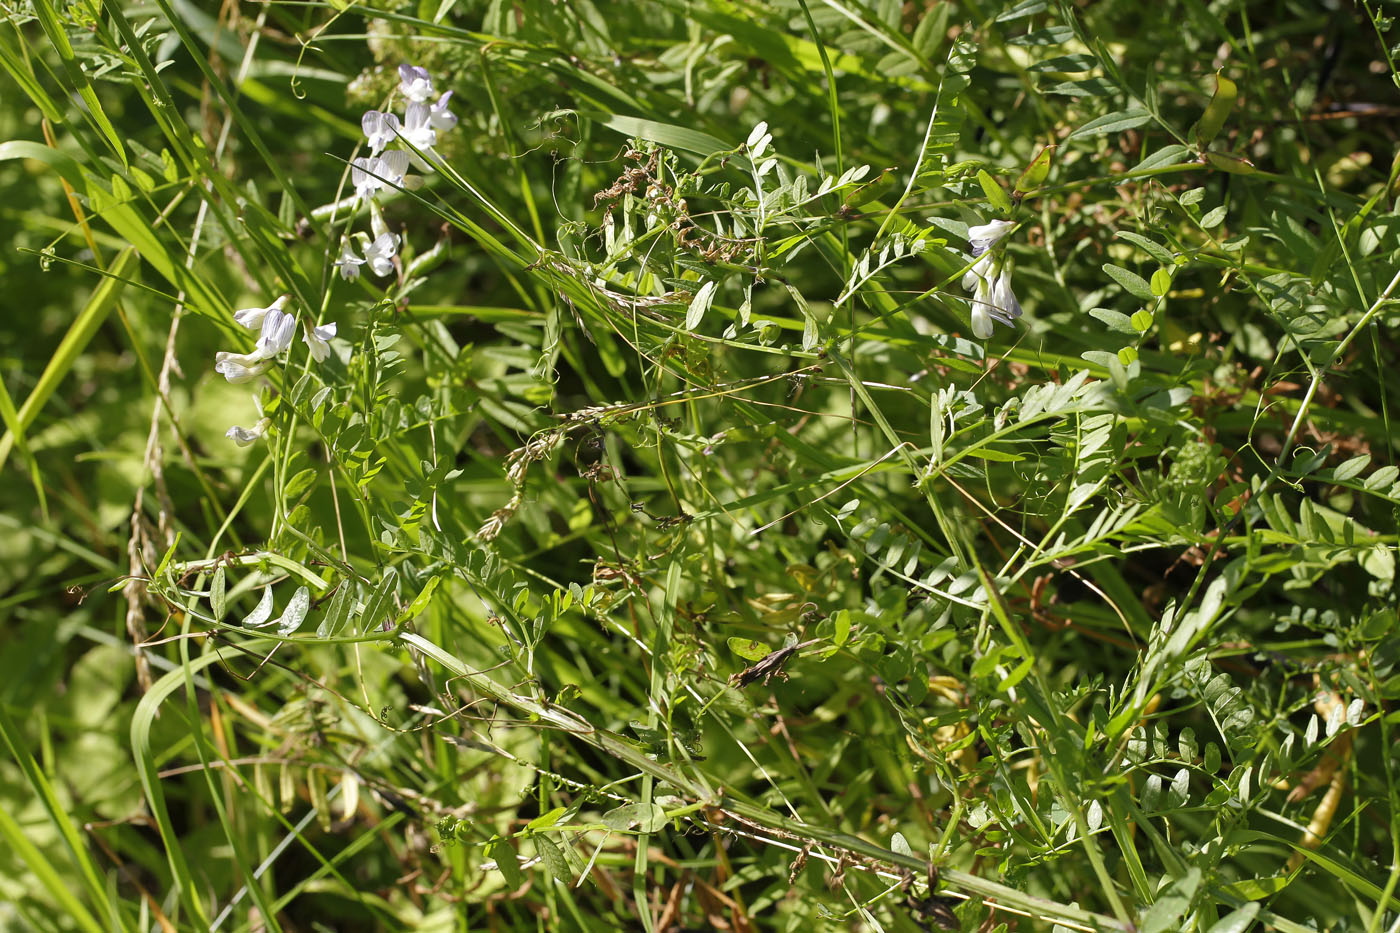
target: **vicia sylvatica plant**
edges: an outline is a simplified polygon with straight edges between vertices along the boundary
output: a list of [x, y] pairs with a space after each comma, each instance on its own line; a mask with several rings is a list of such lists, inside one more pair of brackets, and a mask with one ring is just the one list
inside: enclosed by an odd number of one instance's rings
[[0, 315], [1, 489], [0, 928], [47, 930], [566, 930], [1400, 931], [1400, 641], [1397, 596], [1400, 227], [1394, 12], [1383, 4], [1026, 2], [460, 0], [231, 4], [18, 0], [0, 8], [0, 157], [10, 314]]

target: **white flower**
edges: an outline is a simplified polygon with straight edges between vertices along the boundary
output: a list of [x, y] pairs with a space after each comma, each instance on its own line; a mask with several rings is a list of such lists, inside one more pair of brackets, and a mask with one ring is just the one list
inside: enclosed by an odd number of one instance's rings
[[261, 331], [258, 339], [256, 352], [264, 359], [273, 359], [290, 346], [295, 333], [296, 319], [294, 315], [270, 308], [263, 321]]
[[266, 316], [271, 312], [281, 312], [290, 296], [282, 295], [266, 308], [248, 308], [239, 310], [234, 313], [235, 322], [248, 329], [258, 329], [263, 323]]
[[359, 266], [364, 264], [365, 260], [356, 255], [350, 244], [347, 240], [342, 245], [342, 251], [340, 256], [334, 263], [341, 277], [349, 282], [359, 278]]
[[240, 447], [247, 447], [263, 436], [271, 423], [270, 419], [264, 417], [251, 428], [245, 428], [236, 425], [229, 428], [225, 436], [231, 439]]
[[401, 185], [409, 160], [407, 151], [393, 150], [384, 153], [380, 156], [367, 158], [363, 157], [355, 159], [352, 163], [352, 182], [359, 198], [370, 201], [383, 187]]
[[389, 144], [396, 139], [400, 125], [398, 118], [392, 113], [369, 110], [362, 116], [362, 128], [369, 145], [372, 154], [377, 155]]
[[971, 302], [971, 325], [974, 335], [981, 339], [989, 339], [993, 334], [995, 322], [1012, 327], [1014, 320], [1022, 315], [1022, 309], [1011, 288], [1009, 270], [1000, 265], [996, 265], [991, 276], [977, 275], [975, 285], [975, 292]]
[[430, 122], [435, 128], [443, 130], [452, 130], [458, 122], [458, 117], [447, 109], [453, 91], [447, 91], [435, 103], [430, 106], [429, 115]]
[[317, 327], [313, 328], [308, 324], [306, 325], [303, 340], [308, 344], [312, 356], [318, 362], [325, 361], [330, 349], [328, 341], [336, 336], [337, 326], [334, 322]]
[[260, 376], [271, 367], [271, 361], [262, 357], [256, 352], [245, 354], [239, 354], [220, 350], [216, 355], [216, 363], [215, 370], [222, 375], [232, 384], [246, 383]]
[[992, 220], [986, 224], [970, 227], [968, 233], [972, 255], [977, 257], [982, 255], [1004, 237], [1014, 225], [1012, 221], [998, 220]]
[[427, 70], [420, 66], [400, 65], [398, 69], [401, 81], [400, 86], [400, 91], [409, 101], [420, 102], [426, 101], [433, 93], [433, 87], [432, 80]]
[[1022, 307], [1011, 289], [1011, 276], [1009, 267], [1003, 267], [1001, 273], [993, 284], [991, 290], [992, 315], [1010, 327], [1011, 321], [1022, 316], [1023, 312]]
[[994, 257], [984, 253], [969, 269], [962, 277], [962, 287], [966, 290], [973, 290], [979, 282], [993, 274], [992, 262]]
[[381, 277], [391, 274], [394, 270], [393, 259], [400, 245], [400, 238], [398, 234], [384, 232], [371, 241], [363, 233], [359, 235], [364, 256], [374, 274]]

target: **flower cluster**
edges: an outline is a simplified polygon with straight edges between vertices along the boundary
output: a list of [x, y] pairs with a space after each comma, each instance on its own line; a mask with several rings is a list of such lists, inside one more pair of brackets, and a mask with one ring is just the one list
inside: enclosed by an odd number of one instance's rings
[[[296, 331], [297, 317], [285, 309], [290, 296], [281, 295], [270, 306], [240, 309], [234, 313], [235, 323], [258, 333], [254, 349], [246, 353], [223, 351], [217, 352], [215, 370], [233, 384], [242, 384], [252, 381], [267, 372], [281, 355], [291, 347]], [[329, 340], [336, 336], [338, 326], [334, 323], [317, 326], [305, 322], [303, 336], [311, 355], [317, 362], [325, 361], [329, 353]], [[271, 421], [263, 416], [252, 429], [248, 429], [235, 425], [225, 434], [240, 446], [248, 446], [263, 435]]]
[[[347, 281], [358, 279], [361, 265], [367, 265], [374, 275], [382, 277], [392, 274], [402, 238], [388, 230], [377, 201], [380, 191], [405, 186], [410, 165], [427, 172], [439, 158], [435, 150], [438, 132], [453, 129], [458, 119], [448, 108], [453, 92], [447, 91], [436, 98], [432, 79], [427, 70], [419, 66], [401, 65], [399, 93], [406, 101], [403, 119], [388, 111], [369, 110], [362, 116], [361, 125], [370, 152], [369, 156], [355, 158], [351, 164], [351, 179], [357, 198], [369, 203], [373, 237], [358, 232], [352, 237], [359, 246], [358, 254], [348, 239], [342, 243], [340, 255], [334, 263], [339, 274]], [[397, 140], [402, 140], [408, 148], [388, 149]]]
[[[370, 154], [351, 161], [351, 179], [357, 198], [369, 204], [372, 235], [354, 233], [358, 253], [349, 240], [342, 241], [340, 255], [333, 263], [343, 279], [356, 280], [363, 264], [375, 275], [381, 277], [392, 275], [402, 238], [388, 229], [376, 198], [382, 190], [405, 186], [410, 165], [427, 172], [439, 158], [434, 149], [438, 131], [453, 129], [458, 119], [448, 108], [452, 95], [451, 90], [436, 97], [431, 76], [425, 68], [401, 64], [399, 94], [407, 101], [402, 121], [395, 113], [372, 110], [365, 113], [361, 122]], [[267, 307], [241, 309], [233, 317], [238, 325], [258, 333], [254, 350], [244, 353], [220, 351], [216, 355], [216, 371], [233, 384], [248, 383], [265, 374], [291, 346], [296, 333], [297, 317], [285, 309], [290, 296], [282, 295]], [[303, 337], [312, 358], [319, 363], [327, 358], [338, 327], [333, 323], [317, 326], [305, 322]], [[263, 436], [272, 423], [258, 408], [259, 420], [250, 428], [234, 425], [225, 434], [240, 446], [248, 446]], [[408, 148], [389, 149], [398, 139], [406, 143]]]
[[1022, 309], [1011, 288], [1011, 271], [1009, 261], [993, 247], [1015, 226], [1011, 221], [993, 220], [986, 224], [971, 227], [968, 231], [972, 257], [976, 260], [962, 278], [963, 287], [974, 292], [971, 302], [971, 325], [973, 333], [980, 339], [988, 339], [993, 335], [995, 321], [1011, 327], [1013, 321], [1022, 315]]

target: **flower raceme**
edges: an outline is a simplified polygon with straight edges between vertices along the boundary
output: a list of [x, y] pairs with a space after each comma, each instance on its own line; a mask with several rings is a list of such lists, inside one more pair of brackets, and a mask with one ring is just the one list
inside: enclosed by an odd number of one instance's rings
[[1022, 315], [1022, 308], [1012, 289], [1010, 263], [994, 248], [1015, 225], [1010, 221], [994, 220], [986, 224], [970, 227], [968, 233], [972, 255], [976, 260], [964, 275], [962, 281], [963, 288], [974, 292], [970, 302], [972, 332], [980, 339], [989, 339], [993, 334], [996, 322], [1012, 327], [1014, 320]]
[[[432, 77], [424, 67], [405, 64], [398, 67], [400, 81], [398, 92], [407, 102], [402, 120], [392, 113], [372, 110], [363, 113], [361, 125], [371, 155], [352, 159], [351, 180], [357, 197], [371, 207], [372, 235], [356, 233], [342, 241], [340, 255], [333, 263], [340, 276], [347, 281], [358, 280], [361, 265], [368, 265], [374, 276], [385, 277], [394, 273], [394, 260], [403, 242], [399, 234], [389, 232], [377, 205], [377, 195], [386, 188], [403, 186], [418, 179], [404, 180], [410, 164], [425, 172], [432, 169], [429, 160], [440, 161], [435, 149], [439, 131], [453, 130], [459, 119], [448, 109], [454, 93], [449, 90], [436, 97]], [[388, 149], [397, 140], [410, 149]], [[351, 243], [359, 243], [358, 255]]]
[[[233, 384], [246, 383], [266, 373], [276, 358], [289, 349], [295, 336], [297, 317], [284, 309], [290, 296], [282, 295], [267, 307], [242, 309], [234, 313], [235, 322], [250, 330], [258, 330], [259, 334], [253, 351], [248, 353], [221, 351], [217, 352], [215, 370]], [[324, 361], [329, 351], [328, 340], [336, 335], [336, 325], [333, 323], [314, 328], [307, 326], [306, 340], [312, 356], [317, 362]]]

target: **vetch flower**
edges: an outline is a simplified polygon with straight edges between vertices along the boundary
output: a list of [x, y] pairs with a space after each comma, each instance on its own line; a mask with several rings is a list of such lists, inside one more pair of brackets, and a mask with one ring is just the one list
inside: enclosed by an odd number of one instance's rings
[[241, 384], [251, 381], [266, 372], [272, 365], [271, 361], [260, 356], [258, 352], [239, 354], [220, 350], [216, 355], [216, 363], [215, 370], [222, 375], [232, 384]]
[[294, 315], [270, 308], [263, 320], [256, 351], [263, 359], [273, 359], [290, 346], [295, 333], [296, 319]]
[[303, 339], [308, 345], [312, 356], [318, 362], [324, 361], [329, 353], [330, 349], [328, 341], [336, 336], [337, 326], [334, 322], [313, 328], [310, 324], [306, 324]]
[[269, 418], [264, 417], [251, 428], [245, 428], [235, 425], [229, 428], [225, 436], [231, 439], [240, 447], [247, 447], [262, 437], [271, 423]]
[[991, 276], [977, 276], [974, 295], [970, 302], [972, 332], [980, 339], [989, 339], [993, 334], [995, 322], [1013, 327], [1013, 321], [1022, 315], [1022, 309], [1011, 288], [1010, 270], [997, 263]]
[[391, 274], [394, 270], [393, 259], [400, 245], [400, 235], [389, 232], [384, 232], [371, 241], [364, 233], [358, 234], [365, 259], [374, 275], [382, 277]]
[[971, 290], [978, 286], [978, 283], [993, 274], [993, 256], [984, 253], [969, 269], [962, 277], [962, 287], [966, 290]]
[[251, 330], [261, 327], [267, 315], [274, 311], [280, 313], [290, 296], [282, 295], [266, 308], [248, 308], [239, 310], [234, 313], [234, 321], [242, 326]]
[[433, 94], [433, 87], [432, 80], [427, 70], [420, 66], [400, 65], [398, 69], [400, 77], [400, 91], [409, 101], [420, 102], [426, 101]]
[[356, 255], [350, 243], [346, 240], [342, 245], [342, 250], [340, 256], [334, 264], [341, 277], [348, 281], [353, 281], [359, 278], [359, 266], [364, 264], [366, 260]]
[[376, 203], [371, 203], [370, 217], [373, 240], [369, 240], [364, 234], [357, 234], [365, 258], [374, 274], [382, 277], [390, 274], [394, 271], [393, 260], [401, 243], [400, 236], [389, 231], [381, 210]]
[[993, 252], [992, 248], [1005, 237], [1014, 225], [1012, 221], [992, 220], [985, 224], [969, 227], [968, 234], [972, 255], [976, 260], [965, 273], [962, 280], [963, 287], [974, 292], [970, 302], [972, 331], [979, 339], [990, 339], [996, 322], [1011, 326], [1014, 320], [1022, 315], [1022, 309], [1011, 288], [1011, 271], [1009, 263], [1000, 251]]
[[986, 224], [969, 227], [968, 234], [972, 254], [975, 258], [981, 256], [1002, 239], [1014, 225], [1012, 221], [998, 220], [992, 220]]
[[1023, 311], [1019, 302], [1013, 292], [1011, 286], [1011, 274], [1008, 266], [1004, 266], [992, 286], [990, 296], [993, 309], [993, 314], [1009, 326], [1013, 320], [1022, 316]]
[[385, 147], [396, 139], [400, 125], [398, 118], [392, 113], [369, 110], [362, 116], [362, 128], [373, 155], [378, 155]]
[[381, 156], [356, 158], [352, 163], [352, 182], [359, 197], [364, 200], [371, 200], [379, 191], [387, 186], [401, 185], [409, 162], [409, 154], [401, 149], [384, 152]]
[[429, 109], [429, 120], [433, 127], [442, 130], [451, 130], [457, 125], [458, 117], [447, 109], [453, 91], [446, 91]]
[[437, 140], [437, 134], [431, 123], [429, 105], [422, 103], [412, 103], [407, 106], [401, 136], [416, 150], [408, 153], [411, 163], [425, 172], [430, 167], [418, 153], [421, 152], [430, 158], [437, 158], [433, 148]]

